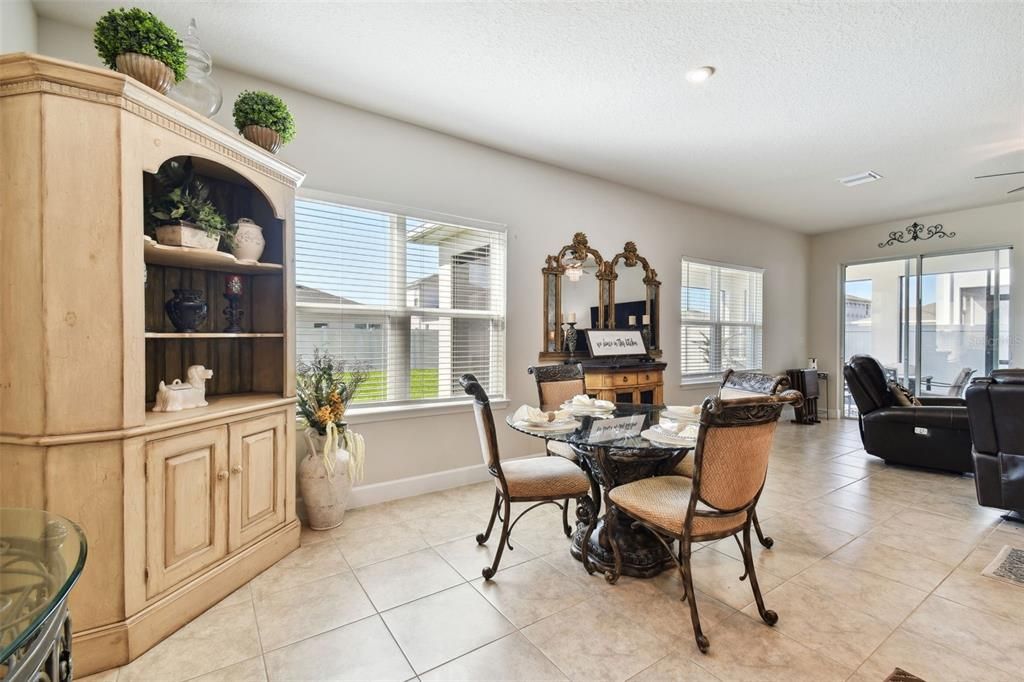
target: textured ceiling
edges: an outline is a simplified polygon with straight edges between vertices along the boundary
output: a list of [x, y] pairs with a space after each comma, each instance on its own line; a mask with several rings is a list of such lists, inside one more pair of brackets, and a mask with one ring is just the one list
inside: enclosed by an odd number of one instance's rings
[[[491, 2], [463, 3], [142, 2], [132, 3], [152, 10], [180, 30], [197, 16], [203, 42], [218, 63], [332, 99], [515, 153], [676, 198], [808, 232], [814, 232], [1011, 200], [1006, 191], [1024, 183], [1023, 176], [973, 181], [973, 175], [1024, 169], [1024, 3], [873, 3]], [[41, 15], [89, 27], [112, 3], [35, 1]], [[842, 188], [835, 179], [870, 169], [883, 174], [881, 182]], [[684, 71], [708, 63], [719, 72], [702, 87], [685, 82]]]

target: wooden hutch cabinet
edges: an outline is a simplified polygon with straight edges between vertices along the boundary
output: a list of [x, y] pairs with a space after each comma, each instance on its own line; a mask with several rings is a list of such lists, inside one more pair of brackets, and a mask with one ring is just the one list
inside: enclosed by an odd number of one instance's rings
[[[0, 506], [44, 508], [78, 522], [90, 544], [85, 570], [71, 597], [76, 675], [85, 675], [129, 662], [299, 546], [299, 525], [295, 512], [294, 325], [294, 193], [304, 175], [233, 133], [118, 73], [27, 54], [0, 56], [0, 214]], [[230, 254], [159, 245], [144, 236], [143, 205], [147, 177], [170, 158], [189, 158], [230, 223], [244, 216], [262, 226], [267, 245], [260, 263], [237, 262]], [[215, 374], [206, 384], [209, 406], [177, 412], [150, 412], [159, 381], [182, 378], [190, 364], [203, 364]], [[208, 320], [194, 333], [176, 333], [165, 316], [164, 305], [175, 288], [202, 289], [209, 304]], [[225, 277], [242, 275], [243, 333], [224, 333]]]

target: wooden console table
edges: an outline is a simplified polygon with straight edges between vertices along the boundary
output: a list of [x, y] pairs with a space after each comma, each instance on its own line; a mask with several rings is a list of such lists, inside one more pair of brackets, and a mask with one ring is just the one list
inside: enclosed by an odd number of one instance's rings
[[659, 405], [664, 404], [663, 372], [667, 365], [662, 362], [637, 363], [614, 366], [598, 364], [590, 364], [584, 361], [586, 391], [599, 399], [620, 403]]

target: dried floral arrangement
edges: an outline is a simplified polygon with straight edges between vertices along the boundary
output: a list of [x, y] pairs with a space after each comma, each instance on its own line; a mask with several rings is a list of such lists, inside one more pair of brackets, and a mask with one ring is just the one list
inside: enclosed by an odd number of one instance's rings
[[311, 361], [298, 363], [296, 378], [296, 389], [299, 413], [309, 427], [313, 428], [321, 435], [326, 435], [329, 424], [333, 424], [340, 430], [345, 429], [344, 416], [348, 405], [367, 378], [368, 372], [364, 366], [357, 364], [349, 366], [344, 360], [337, 359], [329, 352], [316, 348]]

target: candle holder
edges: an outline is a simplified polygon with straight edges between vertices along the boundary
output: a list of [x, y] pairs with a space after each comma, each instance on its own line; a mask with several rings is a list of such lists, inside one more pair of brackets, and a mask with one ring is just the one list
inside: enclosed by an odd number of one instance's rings
[[566, 322], [567, 328], [565, 331], [565, 346], [570, 356], [570, 360], [572, 360], [576, 349], [578, 337], [578, 332], [575, 327], [577, 322]]
[[645, 348], [646, 352], [650, 350], [651, 338], [651, 332], [650, 325], [642, 325], [641, 333]]
[[223, 313], [227, 322], [227, 326], [222, 330], [226, 333], [239, 333], [243, 331], [240, 324], [244, 315], [244, 311], [240, 308], [239, 303], [243, 292], [242, 277], [239, 275], [227, 275], [225, 282], [225, 291], [223, 296], [229, 302]]

